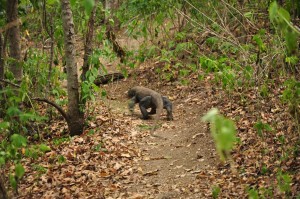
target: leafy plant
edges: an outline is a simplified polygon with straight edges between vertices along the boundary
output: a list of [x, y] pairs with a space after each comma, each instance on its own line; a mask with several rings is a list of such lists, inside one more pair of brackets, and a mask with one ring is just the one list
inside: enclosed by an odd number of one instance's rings
[[61, 138], [53, 139], [53, 141], [52, 141], [54, 145], [58, 145], [56, 146], [60, 145], [65, 142], [69, 142], [71, 139], [71, 137], [63, 137]]
[[282, 97], [283, 102], [286, 103], [289, 107], [289, 111], [290, 113], [298, 124], [300, 124], [300, 112], [299, 108], [300, 100], [300, 82], [295, 80], [294, 78], [288, 80], [283, 84], [287, 87], [286, 88], [283, 92]]
[[47, 168], [44, 167], [40, 165], [33, 165], [33, 169], [37, 171], [38, 172], [38, 176], [39, 176], [47, 172]]
[[291, 190], [291, 188], [290, 183], [292, 182], [291, 177], [287, 174], [284, 173], [280, 171], [280, 172], [277, 173], [277, 178], [278, 184], [280, 191], [282, 191], [284, 193], [288, 194]]
[[[27, 139], [21, 135], [17, 134], [12, 134], [14, 135], [11, 135], [9, 140], [2, 140], [0, 143], [0, 166], [5, 166], [7, 162], [11, 162], [14, 167], [14, 172], [9, 174], [9, 178], [10, 184], [15, 190], [17, 189], [17, 185], [20, 180], [23, 176], [25, 172], [25, 171], [24, 167], [20, 164], [21, 159], [25, 156], [33, 157], [33, 151], [35, 148], [35, 153], [37, 154], [45, 152], [50, 150], [50, 149], [47, 145], [42, 144], [38, 146], [32, 146], [32, 148], [29, 148], [27, 144]], [[4, 125], [1, 125], [3, 130], [4, 126], [8, 128], [8, 124]]]
[[57, 160], [59, 164], [64, 164], [62, 163], [66, 162], [66, 159], [63, 155], [59, 155], [57, 158]]
[[219, 186], [214, 186], [212, 189], [212, 196], [214, 199], [218, 198], [219, 194], [220, 194], [221, 190]]
[[291, 22], [291, 18], [289, 12], [283, 8], [279, 6], [278, 5], [276, 1], [275, 1], [270, 5], [269, 10], [269, 16], [272, 23], [273, 23], [283, 36], [285, 40], [288, 54], [292, 54], [298, 47], [297, 46], [297, 42], [300, 34], [299, 30], [296, 29]]
[[263, 134], [264, 131], [270, 132], [273, 131], [273, 130], [270, 125], [262, 122], [263, 121], [258, 121], [258, 122], [254, 124], [254, 128], [256, 129], [258, 134], [260, 137], [264, 137]]
[[230, 120], [219, 114], [218, 110], [216, 109], [211, 109], [206, 115], [202, 117], [202, 121], [210, 122], [210, 130], [215, 142], [218, 153], [222, 161], [223, 161], [230, 157], [230, 153], [234, 145], [237, 140], [236, 133], [236, 128], [233, 121]]
[[247, 198], [252, 199], [259, 199], [260, 198], [257, 190], [252, 188], [253, 189], [249, 189], [248, 192], [249, 197]]

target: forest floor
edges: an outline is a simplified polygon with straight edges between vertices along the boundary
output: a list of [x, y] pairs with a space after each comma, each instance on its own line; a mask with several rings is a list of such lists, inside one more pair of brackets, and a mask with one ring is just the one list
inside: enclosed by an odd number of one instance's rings
[[[19, 198], [148, 198], [207, 198], [210, 193], [211, 186], [204, 180], [196, 186], [196, 178], [207, 171], [215, 169], [218, 162], [212, 138], [206, 124], [201, 121], [201, 117], [205, 114], [209, 107], [207, 101], [210, 90], [203, 85], [193, 84], [184, 87], [178, 83], [170, 84], [160, 84], [157, 76], [153, 75], [151, 67], [140, 71], [135, 71], [127, 79], [105, 85], [101, 88], [106, 89], [107, 95], [105, 99], [99, 96], [95, 103], [90, 105], [90, 115], [93, 119], [89, 120], [89, 127], [82, 136], [63, 141], [59, 144], [51, 138], [47, 144], [51, 146], [52, 151], [48, 153], [32, 165], [33, 161], [25, 161], [26, 169], [26, 175], [19, 188]], [[153, 133], [157, 136], [151, 136], [149, 128], [153, 125], [154, 119], [140, 120], [141, 113], [136, 105], [134, 115], [129, 114], [128, 107], [127, 90], [136, 85], [142, 85], [153, 89], [169, 97], [173, 103], [173, 109], [174, 121], [166, 121], [166, 114], [162, 115], [159, 122], [160, 127]], [[53, 124], [53, 129], [57, 131], [57, 141], [66, 127], [63, 121]], [[63, 156], [64, 162], [58, 159]]]
[[[265, 98], [259, 98], [257, 88], [249, 89], [242, 95], [238, 92], [226, 93], [211, 83], [212, 77], [208, 74], [202, 82], [197, 80], [198, 75], [191, 74], [188, 86], [181, 85], [180, 80], [169, 82], [161, 81], [155, 70], [156, 64], [150, 61], [131, 71], [128, 78], [101, 86], [100, 89], [106, 91], [106, 96], [101, 98], [101, 91], [96, 94], [96, 100], [89, 103], [86, 118], [87, 127], [82, 135], [70, 138], [66, 134], [67, 125], [59, 115], [57, 120], [52, 121], [51, 126], [49, 138], [43, 140], [52, 150], [36, 159], [25, 159], [22, 163], [26, 170], [25, 175], [19, 185], [17, 198], [81, 198], [132, 199], [211, 198], [219, 194], [219, 198], [248, 198], [247, 190], [251, 186], [261, 190], [266, 198], [283, 198], [284, 195], [276, 185], [278, 168], [284, 171], [292, 171], [290, 187], [293, 194], [300, 192], [299, 158], [276, 160], [297, 141], [297, 134], [291, 118], [278, 98], [282, 90], [271, 89], [269, 96]], [[141, 113], [136, 105], [134, 115], [129, 114], [127, 92], [132, 86], [141, 85], [155, 90], [168, 97], [173, 103], [174, 121], [167, 121], [165, 111], [159, 121], [160, 127], [154, 132], [156, 136], [152, 136], [149, 129], [153, 124], [153, 119], [145, 120], [140, 119]], [[213, 107], [219, 108], [221, 113], [234, 120], [237, 126], [239, 141], [232, 154], [235, 164], [221, 164], [207, 124], [201, 122], [201, 117]], [[262, 137], [252, 128], [259, 119], [265, 123], [274, 125], [272, 132], [262, 132]], [[44, 115], [46, 108], [42, 105], [41, 111]], [[49, 125], [40, 130], [49, 131]], [[287, 140], [286, 144], [281, 141], [283, 136]], [[49, 134], [44, 131], [40, 134]]]
[[136, 76], [132, 74], [129, 79], [114, 85], [114, 89], [107, 89], [109, 92], [109, 96], [114, 96], [113, 104], [117, 106], [127, 107], [128, 99], [126, 99], [126, 93], [132, 86], [139, 85], [149, 87], [167, 96], [172, 99], [174, 119], [173, 121], [166, 121], [166, 115], [161, 117], [161, 127], [154, 132], [155, 136], [151, 136], [149, 129], [153, 124], [153, 119], [146, 121], [140, 119], [141, 114], [137, 105], [134, 114], [132, 117], [126, 109], [123, 114], [130, 116], [132, 133], [141, 134], [137, 142], [137, 146], [141, 152], [141, 156], [138, 164], [142, 173], [142, 179], [136, 183], [132, 184], [128, 190], [143, 198], [198, 198], [204, 195], [201, 190], [192, 187], [198, 174], [202, 171], [209, 170], [216, 166], [217, 159], [213, 142], [206, 124], [201, 121], [201, 117], [206, 113], [207, 107], [206, 103], [208, 91], [204, 86], [195, 85], [194, 86], [166, 85], [158, 85], [158, 80], [150, 69], [140, 72]]

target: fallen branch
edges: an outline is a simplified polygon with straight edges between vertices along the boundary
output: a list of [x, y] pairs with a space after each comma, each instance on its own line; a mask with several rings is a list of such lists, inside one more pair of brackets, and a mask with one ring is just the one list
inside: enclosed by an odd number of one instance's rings
[[15, 87], [20, 88], [20, 85], [16, 84], [4, 79], [0, 79], [1, 82], [11, 85]]
[[126, 78], [125, 77], [122, 73], [115, 72], [117, 73], [112, 73], [97, 77], [95, 81], [94, 80], [94, 84], [98, 85], [103, 84], [107, 84], [107, 83], [122, 79]]

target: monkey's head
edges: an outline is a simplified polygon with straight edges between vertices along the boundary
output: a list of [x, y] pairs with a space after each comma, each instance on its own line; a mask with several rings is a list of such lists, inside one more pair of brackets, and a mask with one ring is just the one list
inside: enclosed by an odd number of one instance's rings
[[129, 89], [128, 94], [127, 92], [128, 98], [131, 98], [135, 96], [136, 95], [136, 91], [132, 89]]

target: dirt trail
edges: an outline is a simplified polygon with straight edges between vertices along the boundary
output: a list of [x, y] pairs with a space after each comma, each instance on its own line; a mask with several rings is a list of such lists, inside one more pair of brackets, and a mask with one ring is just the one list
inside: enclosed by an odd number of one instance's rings
[[[197, 87], [193, 89], [189, 87], [183, 87], [171, 85], [158, 88], [153, 87], [154, 84], [142, 76], [139, 75], [134, 78], [130, 78], [117, 83], [105, 86], [108, 91], [108, 96], [113, 96], [113, 101], [111, 99], [112, 109], [118, 109], [126, 115], [132, 120], [132, 133], [142, 135], [138, 142], [141, 153], [141, 157], [137, 164], [141, 173], [141, 178], [131, 186], [128, 191], [133, 193], [131, 198], [204, 198], [200, 190], [191, 186], [195, 180], [198, 173], [215, 166], [216, 160], [214, 145], [206, 125], [201, 121], [201, 117], [207, 110], [205, 103], [206, 93], [205, 88]], [[135, 115], [129, 115], [128, 110], [123, 110], [127, 103], [125, 93], [131, 87], [138, 84], [154, 89], [171, 98], [173, 102], [173, 107], [174, 121], [167, 121], [165, 112], [161, 119], [161, 127], [155, 131], [155, 137], [151, 136], [147, 128], [153, 124], [153, 120], [144, 121], [139, 119], [140, 113], [137, 105], [135, 109]], [[204, 181], [202, 186], [206, 186]]]

